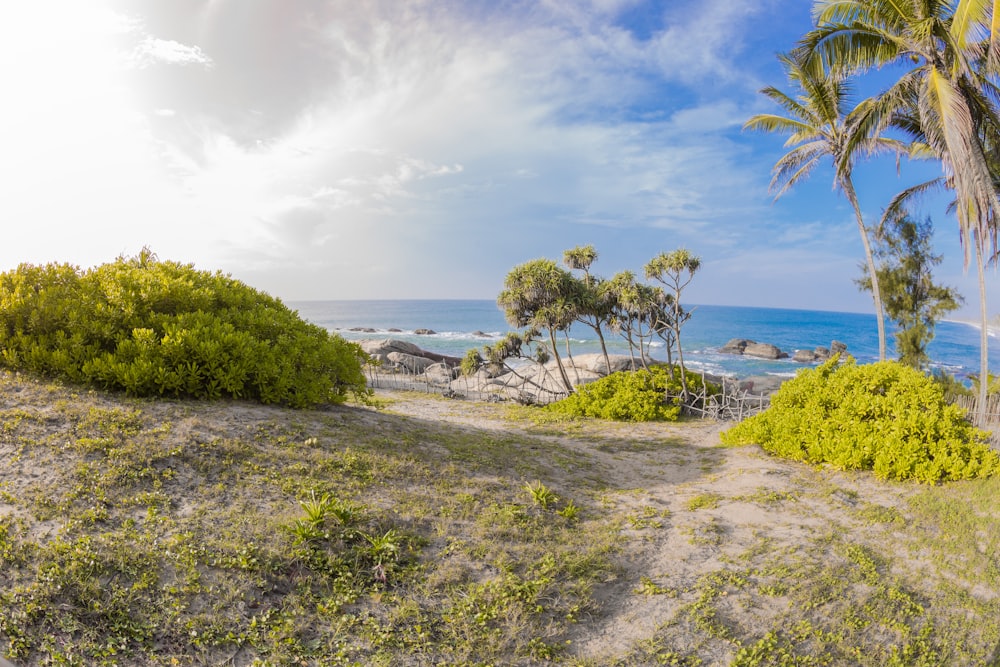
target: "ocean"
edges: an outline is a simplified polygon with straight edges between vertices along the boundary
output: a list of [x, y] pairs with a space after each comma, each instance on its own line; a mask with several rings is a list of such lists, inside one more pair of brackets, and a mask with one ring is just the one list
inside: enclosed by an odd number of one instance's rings
[[[711, 374], [741, 377], [760, 375], [791, 376], [806, 365], [786, 359], [770, 361], [719, 353], [719, 348], [732, 338], [744, 338], [775, 345], [790, 355], [797, 349], [812, 349], [818, 346], [829, 347], [834, 340], [846, 343], [848, 352], [861, 363], [877, 361], [878, 347], [874, 315], [820, 311], [707, 305], [689, 307], [693, 315], [681, 332], [686, 367]], [[345, 301], [302, 301], [285, 303], [307, 320], [351, 340], [391, 337], [413, 343], [426, 350], [461, 358], [468, 349], [486, 346], [511, 329], [493, 300], [403, 300]], [[946, 321], [938, 324], [929, 351], [933, 367], [942, 369], [965, 381], [979, 370], [979, 328], [972, 323]], [[601, 351], [594, 331], [579, 324], [570, 330], [572, 353], [579, 354]], [[1000, 368], [1000, 341], [990, 335], [990, 370], [996, 374]], [[627, 346], [621, 338], [605, 333], [610, 353], [627, 354]], [[653, 358], [666, 359], [662, 343], [651, 348]], [[891, 359], [892, 323], [887, 322]], [[415, 334], [418, 329], [432, 330], [433, 334]]]

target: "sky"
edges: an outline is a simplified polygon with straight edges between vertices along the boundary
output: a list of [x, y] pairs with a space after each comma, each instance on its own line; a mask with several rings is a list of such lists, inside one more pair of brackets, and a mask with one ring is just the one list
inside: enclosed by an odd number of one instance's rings
[[[625, 268], [641, 274], [644, 263], [660, 252], [686, 247], [703, 261], [684, 298], [689, 303], [869, 312], [872, 300], [854, 285], [864, 253], [851, 209], [835, 190], [829, 164], [776, 202], [768, 189], [771, 168], [784, 151], [784, 137], [741, 131], [749, 116], [777, 110], [758, 91], [767, 84], [788, 89], [775, 54], [789, 50], [811, 24], [809, 0], [525, 0], [30, 0], [0, 8], [0, 76], [5, 99], [0, 108], [0, 216], [4, 223], [0, 271], [28, 263], [68, 262], [85, 269], [149, 247], [160, 257], [223, 272], [287, 301], [322, 299], [495, 298], [512, 266], [541, 257], [559, 260], [566, 249], [592, 243], [600, 253], [593, 272], [608, 277]], [[941, 173], [936, 163], [896, 165], [890, 157], [857, 166], [855, 183], [866, 219], [876, 221], [893, 193]], [[956, 223], [933, 198], [917, 213], [935, 220], [935, 250], [946, 257], [935, 276], [964, 294], [967, 304], [958, 316], [977, 316], [976, 272], [965, 272]], [[1000, 312], [1000, 281], [990, 269], [990, 315]]]

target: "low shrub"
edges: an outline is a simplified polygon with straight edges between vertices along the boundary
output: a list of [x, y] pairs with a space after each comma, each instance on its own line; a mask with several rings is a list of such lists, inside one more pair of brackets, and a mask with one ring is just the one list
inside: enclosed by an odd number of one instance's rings
[[947, 402], [939, 385], [920, 372], [895, 362], [883, 362], [859, 366], [851, 359], [840, 365], [836, 357], [817, 368], [804, 370], [783, 385], [773, 397], [769, 409], [750, 418], [722, 434], [723, 443], [734, 445], [756, 443], [772, 454], [812, 463], [827, 463], [842, 469], [871, 469], [881, 479], [914, 480], [927, 483], [989, 476], [1000, 471], [1000, 457], [986, 445], [987, 434], [975, 428], [968, 422], [962, 409]]
[[[667, 395], [676, 396], [681, 393], [681, 381], [678, 372], [672, 380], [666, 366], [658, 365], [646, 370], [616, 372], [594, 382], [578, 387], [576, 392], [564, 399], [547, 406], [548, 410], [569, 416], [578, 416], [620, 421], [632, 421], [637, 422], [662, 420], [675, 421], [682, 412], [679, 399], [667, 399]], [[694, 393], [702, 391], [702, 378], [688, 373], [687, 378], [688, 391]]]
[[346, 400], [347, 395], [364, 396], [367, 390], [361, 362], [364, 355], [358, 346], [304, 321], [279, 301], [223, 274], [195, 270], [193, 266], [159, 260], [146, 249], [139, 255], [83, 271], [67, 264], [26, 265], [0, 275], [0, 366], [138, 395], [206, 398], [233, 397], [301, 407]]

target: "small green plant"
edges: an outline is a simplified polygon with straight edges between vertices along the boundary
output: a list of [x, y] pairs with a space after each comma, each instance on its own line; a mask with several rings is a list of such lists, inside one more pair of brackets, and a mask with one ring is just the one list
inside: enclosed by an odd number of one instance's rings
[[549, 505], [558, 501], [558, 497], [540, 481], [536, 480], [535, 482], [526, 483], [523, 488], [527, 491], [535, 505], [543, 509], [547, 509]]
[[774, 395], [769, 409], [750, 418], [722, 434], [723, 443], [733, 445], [756, 443], [772, 454], [812, 463], [828, 463], [843, 469], [871, 469], [882, 479], [913, 480], [928, 483], [987, 477], [1000, 472], [1000, 456], [988, 446], [985, 433], [974, 428], [966, 419], [962, 409], [945, 401], [941, 388], [922, 373], [893, 361], [859, 366], [851, 359], [841, 365], [836, 357], [817, 368], [801, 371]]
[[563, 508], [557, 511], [557, 513], [566, 519], [572, 521], [576, 520], [579, 516], [580, 508], [573, 503], [572, 499], [565, 504]]
[[713, 509], [717, 507], [722, 499], [722, 497], [717, 494], [711, 493], [706, 493], [704, 494], [700, 494], [690, 499], [687, 504], [687, 508], [692, 511], [703, 509]]
[[675, 592], [670, 589], [656, 584], [653, 580], [643, 575], [640, 579], [640, 585], [632, 591], [638, 594], [650, 596], [659, 595], [668, 595]]

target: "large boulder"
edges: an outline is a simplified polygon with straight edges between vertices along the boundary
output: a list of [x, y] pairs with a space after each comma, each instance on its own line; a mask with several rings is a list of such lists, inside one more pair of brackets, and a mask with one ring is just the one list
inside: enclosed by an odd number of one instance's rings
[[609, 355], [610, 368], [605, 361], [603, 353], [587, 353], [589, 354], [575, 355], [573, 356], [571, 365], [567, 365], [567, 368], [575, 368], [580, 370], [592, 372], [601, 375], [607, 375], [614, 372], [624, 371], [632, 369], [632, 360], [630, 356], [626, 355]]
[[450, 366], [458, 366], [461, 362], [460, 358], [427, 351], [414, 344], [401, 340], [388, 338], [386, 339], [375, 339], [359, 341], [361, 348], [373, 358], [384, 364], [389, 361], [388, 356], [392, 351], [429, 359], [431, 363], [437, 362], [444, 363]]
[[758, 358], [774, 360], [783, 358], [787, 358], [788, 355], [772, 344], [762, 343], [751, 343], [746, 346], [743, 351], [743, 355]]
[[736, 354], [744, 354], [745, 349], [750, 345], [756, 344], [756, 342], [751, 340], [735, 338], [730, 340], [719, 350], [721, 353]]
[[360, 341], [359, 344], [363, 351], [373, 356], [380, 355], [387, 355], [391, 352], [400, 352], [417, 356], [423, 356], [423, 350], [416, 345], [395, 339], [372, 339]]
[[456, 377], [457, 369], [450, 367], [446, 364], [442, 363], [435, 363], [426, 367], [424, 371], [425, 378], [429, 383], [434, 384], [447, 385]]
[[792, 357], [793, 361], [801, 363], [810, 363], [816, 360], [816, 353], [811, 350], [796, 350]]
[[425, 372], [427, 368], [434, 364], [432, 360], [425, 357], [395, 351], [387, 354], [386, 357], [389, 362], [398, 367], [401, 367], [412, 373], [417, 374]]

